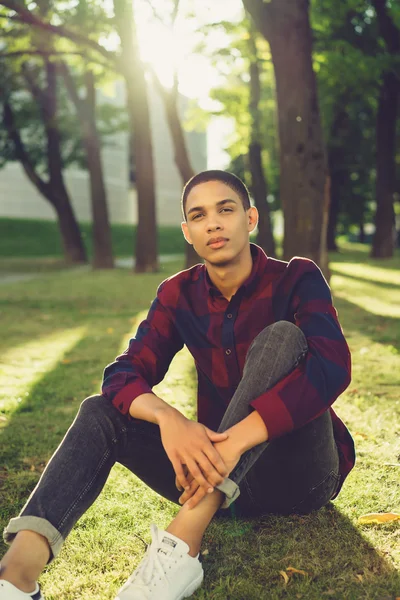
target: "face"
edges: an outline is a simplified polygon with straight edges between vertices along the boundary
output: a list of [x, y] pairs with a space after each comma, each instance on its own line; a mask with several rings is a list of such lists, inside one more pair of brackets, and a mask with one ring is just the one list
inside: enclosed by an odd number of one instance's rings
[[256, 227], [258, 216], [257, 210], [253, 207], [246, 211], [240, 197], [237, 193], [221, 181], [211, 181], [196, 185], [189, 193], [186, 204], [186, 214], [187, 222], [182, 224], [182, 229], [188, 242], [192, 244], [199, 256], [211, 264], [220, 265], [228, 264], [236, 259], [247, 247], [249, 243], [249, 233]]

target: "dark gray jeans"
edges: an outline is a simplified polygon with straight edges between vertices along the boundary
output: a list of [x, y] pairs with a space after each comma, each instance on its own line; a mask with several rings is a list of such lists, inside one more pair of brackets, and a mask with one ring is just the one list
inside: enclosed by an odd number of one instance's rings
[[[176, 503], [181, 493], [175, 488], [175, 473], [162, 445], [158, 426], [141, 420], [130, 421], [102, 396], [95, 395], [85, 399], [73, 423], [45, 469], [40, 480], [18, 517], [11, 520], [4, 532], [4, 539], [9, 543], [18, 531], [25, 529], [36, 531], [48, 539], [54, 557], [58, 554], [64, 540], [76, 522], [95, 500], [101, 491], [114, 464], [119, 461], [159, 494]], [[220, 487], [227, 494], [226, 507], [235, 499], [235, 512], [242, 516], [259, 516], [272, 513], [285, 515], [292, 513], [304, 514], [320, 508], [330, 500], [336, 491], [339, 479], [337, 446], [334, 441], [331, 418], [328, 411], [304, 427], [270, 442], [260, 444], [244, 454], [230, 476]], [[296, 367], [307, 353], [307, 342], [301, 330], [290, 322], [280, 321], [266, 328], [253, 340], [247, 355], [242, 379], [224, 415], [219, 431], [223, 431], [249, 415], [249, 403]], [[226, 514], [226, 510], [219, 510], [218, 515]]]

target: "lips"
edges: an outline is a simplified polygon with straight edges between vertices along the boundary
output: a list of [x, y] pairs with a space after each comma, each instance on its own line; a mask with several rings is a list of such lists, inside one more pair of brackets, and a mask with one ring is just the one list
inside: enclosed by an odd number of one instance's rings
[[208, 246], [215, 247], [220, 247], [225, 244], [228, 241], [230, 241], [226, 238], [222, 237], [218, 237], [216, 238], [210, 238], [207, 243]]

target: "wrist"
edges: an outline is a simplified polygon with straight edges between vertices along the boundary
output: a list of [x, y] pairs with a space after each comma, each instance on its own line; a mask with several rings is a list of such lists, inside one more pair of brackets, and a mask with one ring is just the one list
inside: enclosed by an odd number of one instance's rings
[[156, 424], [160, 427], [169, 419], [174, 418], [186, 418], [178, 410], [171, 406], [166, 403], [165, 405], [158, 407], [155, 412], [155, 420]]
[[230, 437], [228, 438], [237, 449], [241, 455], [248, 450], [259, 444], [268, 440], [268, 432], [264, 422], [256, 410], [244, 419], [227, 430], [226, 432]]

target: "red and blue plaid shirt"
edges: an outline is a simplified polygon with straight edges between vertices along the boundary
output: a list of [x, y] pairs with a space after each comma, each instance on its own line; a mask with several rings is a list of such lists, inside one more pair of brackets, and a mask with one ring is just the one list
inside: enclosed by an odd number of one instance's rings
[[105, 369], [101, 392], [123, 413], [128, 415], [130, 406], [136, 397], [149, 391], [163, 379], [175, 354], [185, 345], [194, 357], [198, 378], [198, 421], [216, 430], [242, 376], [246, 353], [252, 341], [261, 330], [276, 321], [285, 320], [296, 324], [304, 333], [308, 343], [308, 354], [292, 372], [253, 401], [250, 405], [258, 411], [265, 423], [271, 440], [301, 427], [329, 409], [332, 417], [334, 434], [339, 453], [341, 481], [337, 493], [355, 462], [354, 444], [348, 429], [331, 408], [332, 404], [351, 382], [351, 362], [350, 353], [333, 305], [329, 286], [317, 265], [309, 259], [298, 257], [286, 262], [267, 257], [261, 248], [251, 243], [253, 266], [251, 273], [229, 302], [212, 283], [202, 263], [169, 278], [160, 285], [147, 317], [140, 325], [136, 334], [130, 341], [127, 350]]

